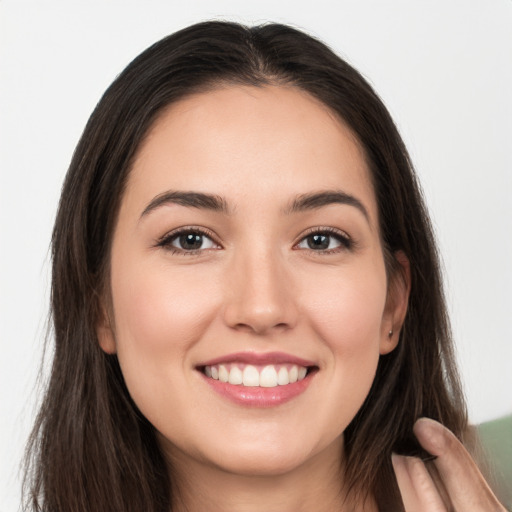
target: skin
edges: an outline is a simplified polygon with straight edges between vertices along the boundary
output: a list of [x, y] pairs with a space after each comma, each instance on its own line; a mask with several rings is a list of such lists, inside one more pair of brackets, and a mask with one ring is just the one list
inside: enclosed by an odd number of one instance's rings
[[426, 418], [421, 418], [415, 423], [414, 432], [420, 443], [426, 450], [437, 457], [429, 468], [418, 458], [393, 455], [392, 461], [404, 504], [407, 512], [448, 512], [452, 511], [491, 512], [506, 512], [505, 508], [498, 501], [484, 479], [477, 466], [465, 448], [450, 431], [436, 421]]
[[[377, 205], [363, 154], [351, 131], [324, 106], [298, 89], [279, 87], [228, 87], [192, 96], [173, 105], [160, 116], [140, 148], [129, 177], [113, 239], [111, 259], [111, 297], [97, 334], [105, 352], [116, 353], [129, 391], [137, 406], [155, 427], [173, 473], [176, 495], [173, 510], [243, 511], [377, 510], [371, 497], [365, 504], [344, 501], [343, 474], [343, 432], [365, 399], [374, 378], [379, 356], [394, 349], [406, 311], [409, 288], [406, 257], [397, 255], [406, 272], [406, 280], [387, 276], [379, 235]], [[305, 392], [280, 406], [261, 408], [235, 404], [212, 390], [197, 367], [211, 359], [241, 351], [261, 354], [276, 351], [313, 361], [317, 369]], [[362, 207], [337, 203], [291, 212], [289, 206], [301, 196], [328, 190], [350, 194]], [[222, 197], [225, 212], [157, 200], [168, 191], [204, 193]], [[198, 251], [182, 247], [175, 233], [178, 229], [206, 230]], [[328, 250], [311, 249], [307, 243], [312, 230], [326, 234], [331, 229]]]

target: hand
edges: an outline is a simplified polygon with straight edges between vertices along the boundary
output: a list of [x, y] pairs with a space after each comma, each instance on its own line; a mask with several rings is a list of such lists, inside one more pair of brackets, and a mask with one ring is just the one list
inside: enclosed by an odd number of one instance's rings
[[498, 502], [470, 455], [453, 433], [436, 421], [426, 418], [421, 418], [414, 425], [414, 433], [425, 450], [437, 457], [433, 463], [433, 471], [429, 472], [424, 462], [418, 458], [392, 454], [392, 461], [406, 512], [506, 512], [505, 508]]

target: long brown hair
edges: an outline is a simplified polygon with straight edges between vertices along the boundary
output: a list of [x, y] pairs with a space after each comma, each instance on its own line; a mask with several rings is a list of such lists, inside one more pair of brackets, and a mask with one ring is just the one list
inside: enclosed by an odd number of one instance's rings
[[437, 419], [461, 437], [466, 426], [466, 412], [455, 365], [437, 254], [432, 229], [407, 151], [385, 106], [362, 76], [321, 42], [293, 28], [275, 24], [249, 27], [227, 22], [206, 22], [186, 28], [154, 44], [129, 64], [105, 93], [92, 115], [79, 142], [65, 180], [52, 238], [52, 281], [51, 310], [55, 341], [55, 351], [50, 378], [28, 449], [25, 510], [56, 512], [169, 512], [173, 480], [159, 448], [153, 427], [140, 413], [127, 392], [116, 356], [105, 354], [99, 347], [95, 329], [99, 318], [99, 299], [108, 291], [110, 246], [119, 206], [133, 159], [149, 128], [165, 107], [191, 94], [228, 83], [259, 86], [284, 84], [302, 89], [324, 103], [350, 127], [363, 148], [371, 172], [379, 210], [380, 230], [388, 272], [396, 272], [395, 251], [403, 251], [409, 259], [412, 285], [409, 307], [397, 349], [380, 358], [375, 381], [365, 402], [345, 432], [346, 478], [354, 493], [375, 496], [382, 510], [400, 510], [401, 504], [390, 461], [391, 451], [408, 451], [413, 444], [412, 425], [420, 415]]

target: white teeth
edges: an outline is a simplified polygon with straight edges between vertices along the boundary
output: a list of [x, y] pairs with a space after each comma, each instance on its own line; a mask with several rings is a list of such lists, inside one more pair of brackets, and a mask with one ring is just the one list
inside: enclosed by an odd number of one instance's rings
[[289, 374], [286, 368], [282, 366], [277, 374], [277, 383], [280, 385], [285, 385], [289, 384]]
[[207, 366], [204, 367], [204, 374], [210, 378], [234, 385], [242, 385], [248, 387], [265, 387], [269, 388], [291, 384], [304, 379], [307, 374], [307, 368], [295, 365], [267, 365], [262, 368], [251, 365], [238, 364], [223, 364]]
[[264, 367], [260, 374], [260, 387], [275, 387], [278, 385], [277, 380], [277, 373], [275, 367], [270, 365]]
[[229, 373], [225, 366], [224, 365], [220, 365], [219, 368], [219, 380], [222, 382], [228, 382], [229, 378]]
[[247, 365], [244, 369], [243, 374], [243, 386], [254, 386], [256, 387], [260, 385], [260, 380], [259, 373], [256, 367], [251, 365]]
[[229, 376], [228, 382], [234, 385], [238, 385], [242, 384], [243, 380], [242, 372], [237, 366], [233, 366], [230, 371]]

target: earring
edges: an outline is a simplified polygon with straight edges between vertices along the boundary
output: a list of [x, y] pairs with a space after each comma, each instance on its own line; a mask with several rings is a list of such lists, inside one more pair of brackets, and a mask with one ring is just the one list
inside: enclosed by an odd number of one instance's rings
[[391, 337], [392, 337], [393, 333], [393, 329], [390, 329], [388, 333], [388, 336]]

